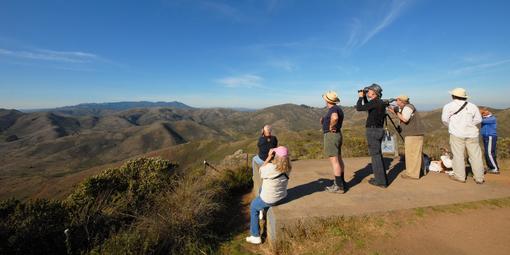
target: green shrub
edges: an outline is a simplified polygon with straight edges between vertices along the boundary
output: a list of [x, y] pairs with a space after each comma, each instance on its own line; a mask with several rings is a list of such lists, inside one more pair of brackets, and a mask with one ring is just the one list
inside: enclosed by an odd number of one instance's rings
[[497, 157], [503, 159], [509, 159], [510, 157], [510, 138], [506, 137], [504, 138], [499, 138], [497, 142]]
[[90, 177], [78, 186], [75, 190], [64, 202], [71, 215], [71, 235], [73, 250], [86, 250], [101, 243], [111, 235], [127, 227], [151, 208], [160, 192], [170, 189], [174, 185], [172, 175], [177, 166], [168, 161], [157, 158], [140, 158], [135, 160], [131, 160], [119, 168], [108, 169], [98, 175]]
[[[24, 202], [9, 200], [0, 203], [0, 215], [2, 219], [0, 226], [0, 254], [18, 253], [25, 254], [66, 254], [207, 254], [214, 253], [221, 242], [230, 238], [234, 230], [244, 231], [242, 224], [235, 220], [242, 218], [241, 209], [240, 194], [248, 191], [251, 186], [251, 169], [246, 167], [207, 174], [202, 168], [188, 171], [176, 172], [176, 166], [168, 161], [155, 158], [140, 158], [129, 162], [118, 168], [109, 169], [84, 181], [62, 202], [42, 200]], [[64, 233], [64, 229], [68, 229], [68, 240]]]
[[248, 190], [251, 184], [251, 169], [245, 167], [232, 170], [226, 170], [216, 175], [207, 175], [201, 170], [190, 171], [180, 177], [173, 188], [162, 192], [155, 200], [151, 210], [136, 220], [130, 228], [113, 235], [91, 252], [95, 254], [113, 253], [132, 254], [209, 254], [214, 252], [218, 244], [226, 238], [226, 233], [230, 233], [233, 227], [229, 225], [232, 218], [238, 216], [240, 203], [235, 198], [236, 194]]
[[28, 201], [23, 203], [18, 200], [9, 199], [0, 203], [0, 254], [67, 254], [64, 231], [69, 223], [69, 216], [67, 210], [61, 203], [56, 201], [40, 200]]

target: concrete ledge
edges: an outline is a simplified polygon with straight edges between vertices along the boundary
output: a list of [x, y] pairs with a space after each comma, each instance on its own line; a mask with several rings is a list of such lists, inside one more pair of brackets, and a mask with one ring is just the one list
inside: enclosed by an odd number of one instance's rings
[[[502, 175], [486, 175], [486, 183], [482, 185], [476, 185], [470, 176], [466, 183], [458, 183], [450, 180], [446, 174], [438, 173], [430, 173], [419, 180], [400, 179], [399, 174], [403, 169], [403, 163], [397, 158], [385, 158], [385, 163], [391, 166], [388, 172], [389, 187], [385, 189], [370, 185], [366, 182], [371, 176], [370, 158], [345, 158], [346, 171], [345, 175], [350, 187], [349, 191], [344, 194], [333, 194], [322, 191], [332, 180], [332, 171], [328, 160], [306, 160], [293, 162], [293, 170], [290, 175], [288, 195], [280, 205], [272, 207], [267, 211], [266, 222], [267, 239], [271, 244], [281, 236], [281, 230], [309, 217], [325, 217], [359, 215], [379, 212], [475, 201], [506, 197], [510, 197], [510, 171], [502, 171]], [[260, 176], [257, 170], [254, 176], [254, 195], [258, 195], [260, 184]]]

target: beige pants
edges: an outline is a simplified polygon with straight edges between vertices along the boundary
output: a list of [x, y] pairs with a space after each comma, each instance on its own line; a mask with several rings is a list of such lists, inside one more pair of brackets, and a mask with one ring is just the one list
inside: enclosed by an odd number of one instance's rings
[[481, 149], [479, 143], [479, 138], [460, 138], [450, 134], [450, 143], [451, 151], [453, 155], [452, 166], [454, 173], [456, 179], [462, 180], [466, 180], [465, 161], [465, 150], [467, 149], [469, 160], [474, 177], [476, 181], [480, 182], [484, 180], [484, 170], [482, 158], [482, 154]]
[[410, 177], [418, 179], [420, 177], [420, 173], [422, 168], [422, 163], [423, 155], [422, 157], [423, 147], [423, 136], [406, 136], [404, 140], [405, 146], [405, 163], [406, 169], [404, 174]]

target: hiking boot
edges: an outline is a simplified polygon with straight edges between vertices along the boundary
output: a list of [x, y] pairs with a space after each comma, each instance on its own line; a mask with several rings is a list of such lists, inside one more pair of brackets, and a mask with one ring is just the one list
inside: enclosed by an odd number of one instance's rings
[[326, 186], [325, 191], [332, 193], [343, 193], [345, 192], [343, 188], [344, 187], [341, 187], [335, 184], [334, 184], [330, 186]]
[[499, 170], [497, 169], [489, 169], [487, 172], [487, 173], [492, 174], [500, 174]]
[[376, 186], [382, 188], [387, 188], [387, 185], [383, 184], [376, 183], [378, 182], [373, 178], [369, 180], [368, 183], [374, 186]]
[[461, 180], [457, 178], [453, 175], [451, 175], [450, 174], [449, 179], [457, 182], [463, 183], [467, 182], [465, 180]]
[[246, 241], [253, 244], [261, 244], [262, 242], [261, 237], [249, 236], [250, 237], [246, 237]]

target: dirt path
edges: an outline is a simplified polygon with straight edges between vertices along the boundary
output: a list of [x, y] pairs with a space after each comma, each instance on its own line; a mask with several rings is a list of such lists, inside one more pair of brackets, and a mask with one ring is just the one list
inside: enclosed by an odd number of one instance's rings
[[482, 209], [469, 210], [459, 213], [438, 214], [426, 216], [421, 220], [415, 224], [408, 225], [403, 227], [392, 234], [395, 238], [383, 238], [376, 241], [371, 245], [369, 250], [373, 250], [380, 254], [510, 254], [510, 208], [484, 208]]

